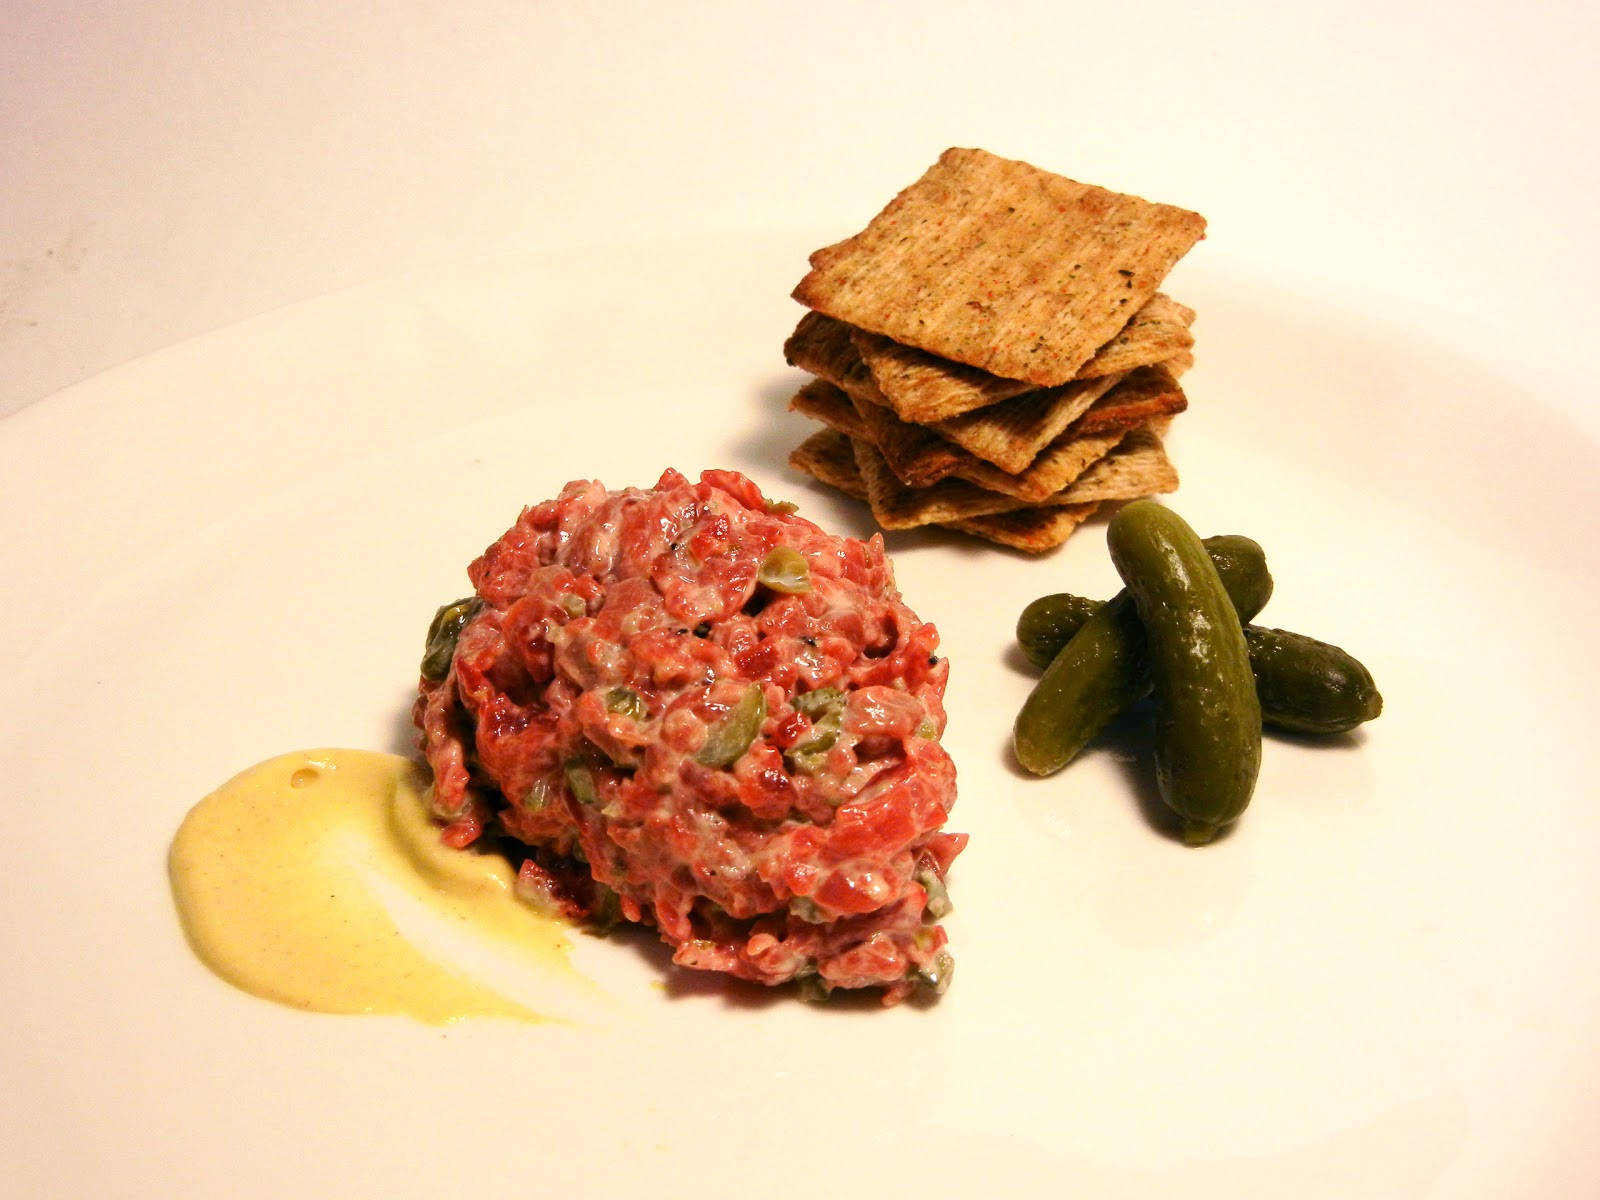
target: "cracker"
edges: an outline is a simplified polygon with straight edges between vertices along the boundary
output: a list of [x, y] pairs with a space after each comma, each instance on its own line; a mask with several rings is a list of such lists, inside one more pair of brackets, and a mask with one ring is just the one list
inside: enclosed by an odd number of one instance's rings
[[851, 332], [851, 339], [858, 356], [888, 404], [903, 420], [925, 424], [995, 405], [1036, 389], [1033, 383], [1003, 378], [969, 365], [946, 359], [877, 333], [846, 326]]
[[1169, 418], [1186, 410], [1189, 401], [1177, 379], [1192, 365], [1192, 357], [1185, 353], [1167, 362], [1137, 369], [1128, 373], [1115, 388], [1071, 426], [1070, 432], [1084, 436], [1138, 427], [1152, 421]]
[[1060, 493], [1061, 497], [1079, 503], [1129, 500], [1141, 497], [1175, 491], [1179, 485], [1178, 474], [1165, 453], [1161, 438], [1165, 421], [1129, 432], [1114, 451], [1094, 463]]
[[[888, 404], [902, 420], [927, 424], [1000, 402], [1031, 389], [1031, 385], [1006, 379], [899, 344], [881, 335], [853, 329], [850, 337], [858, 356]], [[1194, 312], [1159, 292], [1128, 323], [1079, 370], [1077, 378], [1097, 378], [1168, 360], [1192, 347], [1194, 340], [1189, 328]], [[849, 359], [836, 344], [834, 352], [847, 364]], [[850, 328], [829, 318], [819, 318], [843, 329]]]
[[818, 313], [807, 312], [783, 346], [786, 361], [845, 390], [883, 404], [889, 403], [878, 389], [871, 372], [853, 345], [850, 326]]
[[851, 438], [833, 429], [824, 429], [812, 434], [789, 454], [789, 463], [802, 472], [859, 500], [866, 501], [867, 493], [856, 464]]
[[851, 413], [817, 411], [808, 413], [844, 432], [873, 441], [899, 480], [911, 487], [928, 487], [949, 476], [959, 477], [984, 488], [1033, 502], [1040, 502], [1067, 485], [1091, 463], [1114, 447], [1127, 431], [1184, 410], [1187, 399], [1168, 368], [1155, 366], [1132, 372], [1079, 417], [1020, 471], [1008, 472], [937, 436], [934, 431], [902, 422], [887, 409], [850, 395]]
[[[860, 369], [860, 359], [844, 348], [838, 322], [813, 324], [806, 337], [799, 328], [789, 341], [790, 360], [884, 414], [881, 436], [874, 436], [904, 476], [913, 486], [926, 486], [951, 473], [955, 456], [976, 456], [1014, 474], [1021, 471], [1104, 394], [1121, 381], [1119, 377], [1079, 381], [1054, 389], [1032, 389], [1010, 401], [923, 428], [896, 421], [882, 393]], [[790, 406], [804, 412], [802, 399], [796, 396]], [[911, 463], [925, 464], [914, 473]]]
[[1101, 507], [1096, 502], [1039, 509], [1020, 510], [1016, 512], [950, 522], [948, 527], [1030, 553], [1038, 554], [1060, 546], [1078, 527]]
[[818, 421], [849, 437], [871, 437], [869, 430], [858, 414], [851, 397], [828, 380], [814, 379], [803, 387], [790, 399], [788, 406], [790, 410]]
[[852, 398], [859, 425], [899, 480], [912, 489], [930, 487], [947, 478], [961, 478], [982, 487], [1027, 502], [1040, 502], [1053, 495], [1122, 440], [1123, 432], [1084, 438], [1066, 431], [1020, 472], [1008, 473], [920, 427], [904, 424], [885, 409]]
[[1111, 341], [1101, 346], [1079, 372], [1079, 378], [1126, 372], [1141, 366], [1170, 361], [1173, 357], [1192, 349], [1196, 341], [1191, 328], [1196, 315], [1194, 310], [1158, 291]]
[[[1098, 509], [1096, 502], [1023, 510], [950, 522], [950, 528], [1031, 553], [1041, 553], [1062, 544], [1078, 526]], [[813, 434], [790, 454], [789, 461], [797, 469], [819, 481], [859, 500], [867, 500], [866, 489], [857, 468], [850, 438], [829, 428]]]
[[929, 428], [977, 457], [1013, 474], [1021, 472], [1055, 439], [1121, 381], [1121, 377], [1110, 376], [1031, 391], [1006, 402], [934, 423]]
[[1150, 300], [1173, 265], [1203, 236], [1205, 221], [1196, 213], [1077, 182], [979, 150], [951, 148], [916, 182], [898, 194], [859, 234], [810, 255], [811, 270], [794, 290], [794, 297], [808, 307], [863, 329], [1002, 377], [1046, 387], [1067, 383]]
[[1120, 450], [1120, 446], [1084, 470], [1077, 481], [1036, 505], [979, 487], [962, 479], [950, 478], [926, 488], [908, 488], [900, 482], [871, 442], [854, 438], [852, 445], [858, 470], [866, 489], [868, 502], [878, 523], [885, 529], [905, 529], [1033, 508], [1131, 498], [1176, 488], [1176, 477], [1157, 442], [1153, 450], [1147, 443], [1130, 442], [1130, 456], [1135, 449], [1143, 452], [1128, 469], [1113, 472], [1108, 464]]

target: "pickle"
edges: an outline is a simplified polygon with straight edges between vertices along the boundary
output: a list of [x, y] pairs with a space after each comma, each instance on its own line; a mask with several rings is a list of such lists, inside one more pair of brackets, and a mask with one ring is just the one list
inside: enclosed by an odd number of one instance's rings
[[[1013, 753], [1019, 764], [1034, 774], [1046, 775], [1062, 769], [1122, 711], [1151, 692], [1151, 679], [1145, 649], [1145, 633], [1126, 589], [1093, 611], [1050, 659], [1044, 673], [1023, 706], [1014, 726]], [[1251, 619], [1269, 599], [1273, 584], [1260, 545], [1238, 534], [1207, 538], [1204, 544], [1242, 622]], [[1056, 595], [1031, 604], [1019, 621], [1018, 637], [1031, 661], [1046, 645], [1046, 629], [1064, 629], [1069, 613], [1080, 605], [1059, 603]]]
[[[1302, 734], [1328, 735], [1346, 732], [1382, 713], [1382, 698], [1364, 664], [1340, 648], [1297, 633], [1248, 624], [1243, 629], [1265, 727]], [[1047, 664], [1103, 604], [1065, 592], [1041, 597], [1026, 608], [1018, 626], [1018, 642], [1031, 662]]]
[[1108, 549], [1143, 625], [1157, 704], [1154, 736], [1157, 783], [1164, 802], [1181, 818], [1183, 839], [1193, 846], [1209, 842], [1221, 827], [1234, 821], [1247, 807], [1259, 771], [1261, 747], [1261, 713], [1240, 619], [1199, 536], [1174, 511], [1152, 501], [1137, 501], [1119, 510], [1107, 528]]
[[[1055, 593], [1038, 598], [1025, 607], [1018, 619], [1016, 637], [1020, 649], [1031, 664], [1041, 669], [1046, 667], [1102, 603], [1069, 593]], [[1238, 535], [1223, 535], [1206, 538], [1203, 542], [1243, 620], [1247, 621], [1264, 607], [1272, 592], [1273, 584], [1261, 547], [1251, 539]]]
[[1346, 732], [1382, 713], [1382, 698], [1364, 664], [1340, 648], [1303, 635], [1282, 630], [1248, 626], [1245, 632], [1264, 724], [1286, 731], [1309, 734], [1332, 734]]
[[1016, 629], [1016, 640], [1023, 654], [1032, 665], [1040, 669], [1047, 668], [1056, 655], [1102, 606], [1102, 602], [1069, 593], [1055, 593], [1039, 597], [1027, 605], [1019, 616]]

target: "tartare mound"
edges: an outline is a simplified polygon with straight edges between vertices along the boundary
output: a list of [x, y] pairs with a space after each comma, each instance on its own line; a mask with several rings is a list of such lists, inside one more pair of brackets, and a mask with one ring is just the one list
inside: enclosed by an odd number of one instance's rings
[[732, 471], [706, 471], [696, 483], [668, 469], [653, 488], [610, 491], [595, 481], [573, 481], [553, 500], [531, 508], [467, 570], [476, 594], [440, 610], [431, 629], [414, 716], [434, 779], [432, 805], [447, 842], [463, 848], [486, 835], [504, 837], [525, 856], [518, 884], [530, 899], [576, 918], [652, 923], [674, 950], [675, 963], [773, 985], [800, 979], [808, 989], [883, 987], [885, 1003], [947, 986], [952, 965], [939, 919], [949, 910], [943, 878], [967, 837], [940, 831], [955, 798], [955, 769], [941, 744], [948, 662], [937, 654], [937, 632], [902, 603], [879, 536], [867, 541], [831, 536]]

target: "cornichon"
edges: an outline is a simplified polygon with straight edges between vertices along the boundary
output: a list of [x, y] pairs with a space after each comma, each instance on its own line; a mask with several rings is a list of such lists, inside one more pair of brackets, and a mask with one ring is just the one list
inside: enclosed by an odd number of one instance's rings
[[[1014, 726], [1013, 750], [1018, 763], [1033, 774], [1047, 775], [1063, 768], [1118, 714], [1152, 690], [1143, 629], [1132, 597], [1124, 590], [1087, 616], [1059, 652], [1048, 658], [1045, 671], [1021, 710]], [[1204, 545], [1241, 620], [1249, 620], [1264, 606], [1273, 590], [1263, 551], [1255, 541], [1235, 534], [1206, 539]], [[1031, 661], [1042, 643], [1045, 628], [1059, 625], [1063, 614], [1035, 601], [1019, 620], [1018, 634]]]
[[1382, 697], [1365, 665], [1340, 648], [1297, 633], [1248, 625], [1245, 634], [1264, 722], [1282, 730], [1311, 734], [1343, 733], [1382, 714]]
[[1103, 602], [1069, 593], [1053, 593], [1038, 598], [1027, 605], [1019, 616], [1016, 629], [1016, 639], [1023, 654], [1032, 665], [1040, 669], [1047, 668], [1056, 655], [1091, 617], [1103, 606]]
[[1177, 513], [1153, 501], [1137, 501], [1119, 510], [1108, 525], [1107, 546], [1142, 623], [1157, 700], [1154, 740], [1157, 782], [1163, 800], [1181, 818], [1184, 841], [1203, 845], [1242, 813], [1252, 795], [1261, 760], [1261, 713], [1239, 616], [1202, 541]]
[[[1382, 698], [1366, 666], [1342, 648], [1296, 633], [1249, 624], [1243, 626], [1265, 727], [1303, 734], [1333, 734], [1346, 732], [1382, 713]], [[1018, 626], [1018, 641], [1026, 657], [1037, 665], [1047, 665], [1103, 603], [1065, 592], [1039, 598], [1025, 610]]]

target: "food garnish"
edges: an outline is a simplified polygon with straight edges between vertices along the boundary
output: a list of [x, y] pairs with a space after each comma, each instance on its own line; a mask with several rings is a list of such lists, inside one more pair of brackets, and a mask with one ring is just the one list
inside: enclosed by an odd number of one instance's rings
[[1144, 633], [1157, 702], [1154, 733], [1156, 776], [1162, 799], [1181, 817], [1183, 839], [1191, 845], [1205, 844], [1243, 812], [1254, 790], [1261, 754], [1261, 716], [1239, 617], [1211, 559], [1195, 532], [1175, 512], [1152, 501], [1140, 501], [1120, 509], [1108, 526], [1107, 540], [1112, 559], [1132, 598]]
[[1259, 544], [1234, 534], [1197, 541], [1180, 516], [1152, 501], [1139, 501], [1119, 511], [1108, 528], [1108, 544], [1128, 588], [1103, 604], [1065, 592], [1041, 597], [1028, 605], [1019, 618], [1016, 637], [1026, 659], [1045, 671], [1016, 719], [1013, 752], [1021, 767], [1041, 776], [1062, 769], [1123, 710], [1155, 691], [1157, 779], [1163, 798], [1180, 817], [1186, 841], [1200, 845], [1243, 812], [1254, 785], [1261, 727], [1308, 735], [1340, 734], [1380, 715], [1383, 701], [1366, 668], [1344, 650], [1305, 636], [1249, 624], [1271, 596], [1272, 580]]
[[[1150, 694], [1153, 686], [1145, 633], [1133, 596], [1126, 589], [1103, 604], [1072, 596], [1047, 596], [1029, 605], [1019, 620], [1017, 637], [1028, 659], [1045, 670], [1015, 721], [1013, 744], [1016, 761], [1033, 774], [1048, 775], [1064, 767], [1121, 712]], [[1203, 543], [1237, 612], [1247, 620], [1259, 612], [1270, 595], [1273, 584], [1260, 547], [1250, 539], [1229, 535], [1206, 539]]]

